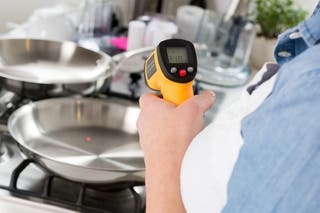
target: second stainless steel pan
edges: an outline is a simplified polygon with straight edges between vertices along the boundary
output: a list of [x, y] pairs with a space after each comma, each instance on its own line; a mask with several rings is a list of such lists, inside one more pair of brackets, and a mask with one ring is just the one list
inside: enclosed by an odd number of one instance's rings
[[101, 52], [96, 52], [83, 48], [72, 42], [66, 41], [63, 42], [59, 41], [33, 39], [0, 39], [0, 77], [1, 86], [7, 89], [24, 96], [29, 96], [38, 98], [63, 95], [67, 93], [76, 93], [89, 94], [96, 90], [100, 89], [104, 83], [105, 79], [111, 76], [114, 68], [111, 57]]
[[23, 106], [13, 113], [9, 119], [8, 126], [10, 133], [18, 143], [22, 151], [28, 158], [32, 158], [51, 171], [61, 176], [74, 181], [96, 184], [129, 181], [144, 182], [144, 166], [143, 153], [140, 148], [137, 131], [135, 123], [139, 113], [139, 107], [128, 101], [113, 99], [104, 100], [90, 99], [56, 98], [32, 103]]
[[[127, 60], [133, 56], [143, 53], [145, 54], [153, 50], [151, 48], [147, 48], [126, 52], [112, 57], [102, 52], [96, 52], [82, 47], [73, 42], [67, 41], [58, 41], [34, 39], [0, 39], [0, 84], [7, 89], [24, 96], [33, 96], [37, 98], [52, 96], [59, 96], [72, 93], [89, 94], [99, 90], [105, 86], [106, 81], [112, 74], [125, 65]], [[143, 69], [143, 64], [140, 65]]]

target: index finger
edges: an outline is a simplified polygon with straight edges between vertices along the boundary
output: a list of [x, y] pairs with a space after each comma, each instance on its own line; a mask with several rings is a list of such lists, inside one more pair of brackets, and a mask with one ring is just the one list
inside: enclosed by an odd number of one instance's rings
[[147, 94], [143, 94], [139, 99], [139, 103], [140, 107], [144, 107], [144, 106], [152, 104], [152, 102], [159, 101], [157, 100], [161, 98], [156, 94], [154, 93], [145, 93]]
[[143, 108], [151, 106], [160, 105], [158, 104], [169, 106], [169, 107], [176, 106], [171, 103], [166, 101], [158, 96], [157, 94], [151, 93], [147, 93], [143, 95], [142, 95], [139, 100], [139, 104], [141, 108]]

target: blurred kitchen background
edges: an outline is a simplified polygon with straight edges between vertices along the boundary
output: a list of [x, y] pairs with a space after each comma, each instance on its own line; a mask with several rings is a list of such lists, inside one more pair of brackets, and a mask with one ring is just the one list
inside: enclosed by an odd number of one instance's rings
[[[31, 0], [25, 1], [13, 0], [9, 1], [1, 0], [0, 3], [1, 4], [0, 11], [0, 33], [8, 32], [7, 23], [10, 22], [20, 24], [26, 21], [29, 16], [37, 9], [41, 8], [54, 6], [58, 4], [68, 2], [76, 4], [82, 4], [80, 0]], [[227, 11], [229, 5], [232, 0], [210, 0], [206, 2], [208, 8], [224, 13], [223, 12]], [[131, 8], [131, 14], [122, 14], [127, 16], [127, 22], [134, 17], [134, 8], [135, 2], [142, 2], [138, 4], [142, 6], [144, 1], [138, 0], [114, 0], [114, 2], [118, 4], [129, 11]], [[293, 0], [296, 2], [302, 7], [308, 11], [312, 11], [317, 1], [318, 0]], [[178, 0], [172, 1], [168, 0], [164, 1], [163, 8], [167, 7], [168, 13], [174, 14], [176, 8], [169, 8], [169, 4], [177, 3], [177, 5], [187, 4], [191, 1], [185, 0]]]

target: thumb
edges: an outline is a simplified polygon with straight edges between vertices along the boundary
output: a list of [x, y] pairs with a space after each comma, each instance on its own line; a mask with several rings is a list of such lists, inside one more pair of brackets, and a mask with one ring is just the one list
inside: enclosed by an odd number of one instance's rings
[[197, 105], [202, 112], [204, 113], [208, 111], [212, 106], [214, 103], [216, 99], [216, 96], [214, 92], [212, 91], [207, 90], [198, 95], [196, 95], [184, 102], [180, 107], [183, 107], [191, 104], [192, 105]]

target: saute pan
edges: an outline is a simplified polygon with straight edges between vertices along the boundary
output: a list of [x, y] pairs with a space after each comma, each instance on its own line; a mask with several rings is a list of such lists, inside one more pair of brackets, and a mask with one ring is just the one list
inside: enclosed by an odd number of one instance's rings
[[[44, 97], [63, 96], [77, 93], [78, 94], [87, 95], [99, 91], [108, 86], [108, 81], [109, 77], [123, 66], [125, 67], [130, 58], [151, 52], [153, 48], [145, 48], [126, 52], [112, 57], [102, 52], [96, 52], [82, 47], [73, 42], [67, 41], [59, 41], [35, 39], [0, 39], [0, 85], [8, 90], [12, 91], [21, 96], [31, 98], [40, 99]], [[143, 69], [143, 62], [140, 67]]]
[[143, 153], [140, 148], [136, 126], [136, 120], [139, 113], [139, 109], [137, 105], [131, 102], [112, 98], [105, 100], [86, 98], [77, 99], [75, 98], [54, 98], [28, 104], [23, 106], [14, 112], [9, 119], [8, 124], [8, 128], [11, 135], [17, 142], [21, 150], [27, 157], [35, 160], [40, 164], [55, 173], [70, 180], [94, 184], [104, 184], [116, 182], [131, 181], [144, 182], [144, 167]]

